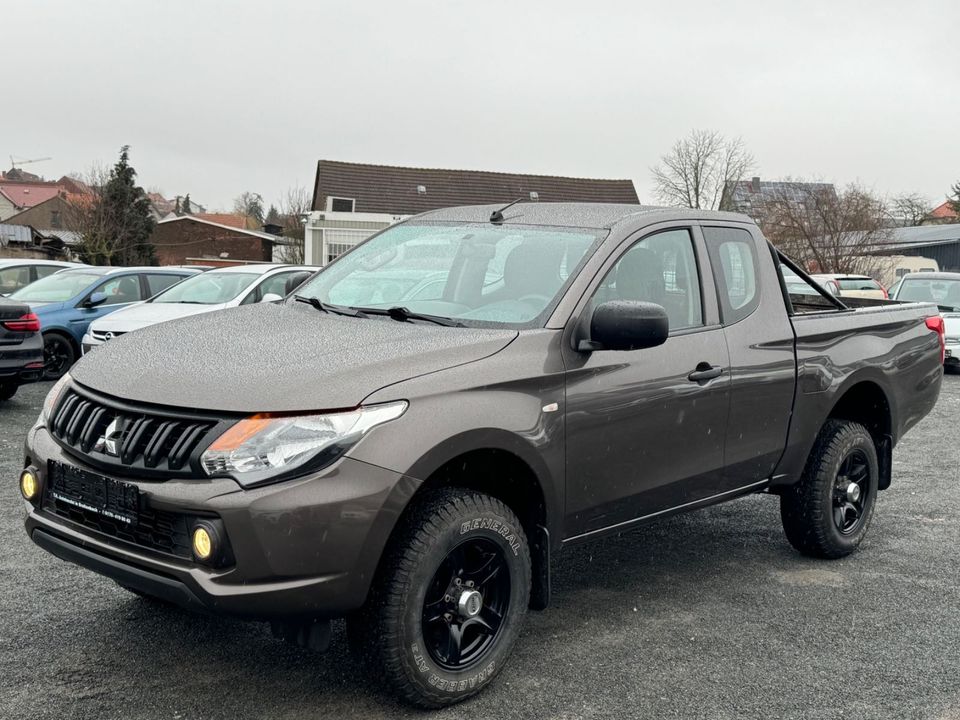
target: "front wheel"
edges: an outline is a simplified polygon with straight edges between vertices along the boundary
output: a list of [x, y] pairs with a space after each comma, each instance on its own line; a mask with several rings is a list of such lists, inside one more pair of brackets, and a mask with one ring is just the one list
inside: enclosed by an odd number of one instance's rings
[[445, 488], [427, 496], [411, 510], [382, 564], [366, 607], [348, 620], [348, 632], [355, 650], [371, 661], [402, 698], [420, 707], [435, 708], [457, 703], [481, 691], [503, 668], [516, 640], [529, 601], [531, 568], [527, 539], [514, 513], [496, 498], [470, 491]]
[[878, 490], [879, 466], [874, 439], [863, 425], [851, 421], [829, 420], [820, 431], [800, 481], [781, 496], [781, 517], [786, 536], [791, 544], [803, 554], [823, 558], [838, 558], [853, 553], [865, 536], [872, 518]]

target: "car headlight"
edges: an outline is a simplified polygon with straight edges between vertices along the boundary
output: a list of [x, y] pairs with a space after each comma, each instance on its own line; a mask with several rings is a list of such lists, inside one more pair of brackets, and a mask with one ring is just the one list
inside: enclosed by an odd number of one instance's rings
[[372, 428], [400, 417], [409, 405], [404, 400], [385, 404], [365, 406], [350, 411], [305, 415], [258, 414], [241, 420], [223, 433], [201, 456], [201, 465], [207, 474], [213, 476], [230, 475], [246, 488], [287, 474], [323, 455], [335, 457], [355, 443]]
[[65, 373], [55, 384], [48, 393], [44, 401], [41, 412], [41, 420], [46, 424], [50, 418], [55, 407], [63, 391], [69, 383], [71, 379], [69, 373]]

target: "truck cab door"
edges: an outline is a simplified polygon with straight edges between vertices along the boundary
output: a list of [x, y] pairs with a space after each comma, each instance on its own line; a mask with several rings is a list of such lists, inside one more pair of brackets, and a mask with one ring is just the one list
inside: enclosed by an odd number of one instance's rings
[[670, 335], [662, 346], [629, 351], [599, 350], [578, 353], [571, 340], [577, 329], [568, 327], [564, 346], [566, 374], [566, 540], [576, 539], [714, 495], [722, 480], [729, 399], [729, 362], [723, 330], [719, 322], [712, 279], [697, 269], [706, 266], [705, 248], [690, 227], [668, 227], [626, 240], [604, 265], [570, 322], [588, 324], [593, 307], [612, 300], [642, 300], [664, 306], [670, 321]]
[[730, 413], [726, 441], [724, 489], [743, 487], [769, 478], [784, 450], [793, 407], [796, 378], [794, 336], [773, 257], [766, 242], [756, 230], [754, 235], [743, 226], [704, 225], [702, 229], [717, 290], [721, 320], [730, 354]]

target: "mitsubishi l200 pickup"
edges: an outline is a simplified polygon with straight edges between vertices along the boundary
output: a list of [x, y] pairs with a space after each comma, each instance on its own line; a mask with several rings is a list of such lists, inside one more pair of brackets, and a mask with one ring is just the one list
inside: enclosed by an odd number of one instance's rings
[[891, 451], [937, 401], [942, 377], [943, 325], [935, 305], [833, 297], [772, 248], [749, 218], [735, 214], [604, 204], [520, 203], [505, 208], [474, 206], [427, 212], [382, 231], [334, 261], [279, 304], [256, 304], [156, 325], [113, 340], [83, 359], [53, 388], [27, 437], [21, 482], [28, 534], [39, 547], [142, 594], [206, 611], [271, 622], [277, 636], [312, 647], [326, 646], [331, 618], [346, 617], [348, 640], [401, 698], [435, 708], [462, 700], [489, 685], [505, 667], [527, 610], [549, 605], [551, 560], [567, 546], [624, 531], [658, 517], [762, 492], [778, 497], [786, 538], [801, 554], [834, 559], [855, 551], [868, 531], [881, 492], [891, 486]]

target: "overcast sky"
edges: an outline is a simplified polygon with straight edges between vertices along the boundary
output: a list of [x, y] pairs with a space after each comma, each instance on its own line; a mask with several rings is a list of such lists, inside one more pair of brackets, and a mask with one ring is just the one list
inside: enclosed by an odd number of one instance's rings
[[52, 177], [114, 160], [120, 145], [128, 144], [142, 184], [171, 196], [184, 193], [211, 208], [226, 207], [245, 189], [261, 193], [269, 204], [291, 185], [312, 186], [317, 159], [634, 179], [641, 200], [651, 200], [650, 168], [676, 139], [697, 127], [742, 137], [764, 178], [805, 177], [843, 183], [858, 181], [880, 193], [920, 192], [937, 204], [960, 175], [960, 8], [958, 0], [753, 2], [684, 0], [671, 2], [393, 1], [181, 0], [32, 0], [2, 3], [4, 77], [0, 105], [0, 165], [7, 166], [9, 156], [54, 158], [24, 168]]

